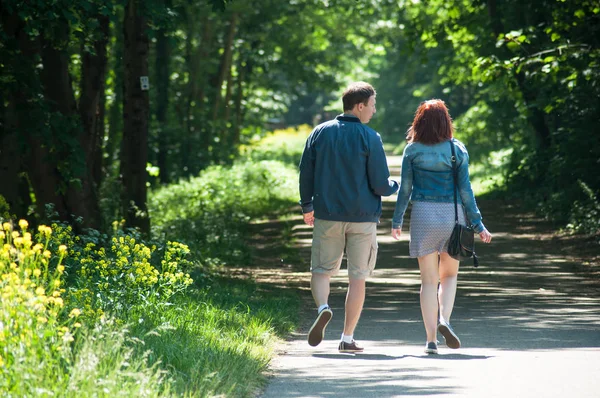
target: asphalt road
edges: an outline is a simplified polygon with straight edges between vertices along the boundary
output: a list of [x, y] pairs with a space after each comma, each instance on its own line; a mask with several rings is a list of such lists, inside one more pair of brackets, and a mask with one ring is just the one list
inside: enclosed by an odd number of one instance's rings
[[[306, 341], [306, 334], [316, 314], [308, 293], [310, 275], [306, 268], [295, 272], [279, 270], [264, 271], [266, 276], [287, 273], [283, 279], [305, 291], [307, 300], [301, 328], [280, 347], [280, 354], [272, 364], [269, 386], [261, 393], [262, 398], [299, 397], [401, 397], [405, 396], [438, 397], [570, 397], [575, 398], [600, 397], [600, 284], [583, 268], [582, 263], [549, 237], [550, 227], [542, 221], [500, 202], [480, 202], [486, 225], [495, 236], [492, 245], [477, 245], [482, 267], [474, 269], [469, 261], [461, 265], [458, 290], [452, 323], [464, 346], [457, 350], [446, 348], [440, 335], [439, 355], [424, 354], [425, 336], [419, 305], [419, 274], [416, 260], [408, 257], [408, 232], [399, 243], [388, 236], [395, 197], [384, 202], [384, 213], [379, 230], [379, 254], [375, 274], [367, 283], [367, 297], [363, 313], [354, 338], [366, 348], [364, 354], [338, 354], [337, 347], [343, 326], [346, 274], [344, 270], [333, 280], [330, 304], [335, 314], [327, 329], [324, 342], [317, 347], [310, 347]], [[309, 260], [311, 229], [298, 223], [294, 228], [301, 255]]]

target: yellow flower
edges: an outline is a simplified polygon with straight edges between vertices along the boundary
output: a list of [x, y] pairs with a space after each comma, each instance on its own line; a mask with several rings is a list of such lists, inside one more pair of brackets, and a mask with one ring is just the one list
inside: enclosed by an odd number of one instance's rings
[[73, 308], [75, 309], [72, 309], [69, 315], [70, 318], [74, 317], [78, 317], [81, 313], [81, 310], [77, 308]]
[[38, 287], [35, 292], [37, 296], [43, 296], [45, 293], [45, 289], [42, 287]]
[[21, 229], [26, 229], [28, 226], [28, 222], [26, 220], [22, 219], [19, 222], [19, 227], [20, 225]]
[[39, 277], [41, 274], [41, 270], [36, 268], [35, 270], [34, 268], [33, 274], [35, 277]]
[[47, 250], [46, 249], [43, 253], [43, 256], [47, 258], [50, 258], [51, 256], [51, 252]]
[[3, 225], [3, 229], [7, 231], [11, 231], [12, 230], [12, 226], [11, 223], [7, 222], [6, 222], [1, 225]]
[[65, 268], [63, 265], [59, 265], [58, 264], [57, 269], [59, 273], [63, 273]]
[[4, 232], [5, 231], [0, 230], [0, 239], [3, 239], [1, 240], [5, 239], [5, 235], [6, 236]]
[[60, 253], [65, 253], [67, 250], [67, 246], [65, 245], [60, 245], [58, 250], [59, 250]]
[[77, 322], [73, 324], [73, 327], [76, 328], [80, 328], [82, 326], [81, 323]]

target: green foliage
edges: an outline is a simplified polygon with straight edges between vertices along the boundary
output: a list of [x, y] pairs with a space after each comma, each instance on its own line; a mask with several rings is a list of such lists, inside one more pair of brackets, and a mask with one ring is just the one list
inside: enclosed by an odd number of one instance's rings
[[252, 142], [247, 145], [240, 148], [241, 157], [254, 161], [271, 160], [275, 160], [283, 162], [287, 164], [297, 166], [300, 162], [306, 139], [313, 129], [308, 125], [299, 125], [301, 126], [291, 127], [286, 129], [276, 130], [255, 142]]
[[10, 211], [10, 207], [4, 196], [0, 195], [0, 222], [11, 219]]
[[456, 136], [467, 144], [472, 160], [487, 169], [491, 166], [487, 156], [503, 148], [512, 148], [510, 161], [503, 163], [505, 177], [492, 179], [495, 185], [504, 181], [507, 186], [497, 188], [507, 194], [526, 199], [543, 214], [563, 226], [569, 223], [573, 226], [587, 223], [584, 214], [590, 211], [573, 211], [573, 204], [590, 203], [590, 197], [581, 186], [579, 180], [593, 192], [600, 192], [600, 174], [589, 172], [598, 168], [600, 144], [597, 134], [592, 134], [600, 108], [597, 100], [600, 96], [600, 86], [596, 83], [600, 74], [599, 52], [600, 12], [597, 2], [584, 0], [569, 2], [538, 0], [524, 3], [516, 0], [501, 2], [481, 2], [436, 0], [427, 2], [403, 2], [392, 24], [399, 28], [386, 30], [384, 38], [390, 42], [379, 71], [378, 102], [382, 109], [382, 131], [403, 134], [419, 101], [434, 97], [443, 99], [448, 105], [457, 127]]
[[212, 259], [220, 259], [227, 262], [245, 262], [249, 261], [248, 250], [242, 238], [245, 226], [250, 220], [263, 217], [288, 208], [297, 200], [297, 172], [295, 168], [276, 161], [243, 161], [230, 167], [212, 166], [205, 170], [197, 177], [151, 192], [148, 206], [153, 223], [152, 233], [156, 240], [176, 239], [190, 246], [192, 253], [206, 265]]
[[583, 182], [579, 179], [578, 183], [583, 192], [583, 196], [581, 199], [574, 201], [570, 214], [570, 222], [566, 227], [575, 232], [594, 234], [600, 233], [600, 197], [596, 194]]

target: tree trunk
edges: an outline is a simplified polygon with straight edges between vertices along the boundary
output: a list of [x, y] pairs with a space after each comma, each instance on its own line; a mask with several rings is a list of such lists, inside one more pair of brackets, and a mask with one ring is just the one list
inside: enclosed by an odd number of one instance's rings
[[103, 168], [108, 174], [114, 177], [117, 173], [118, 161], [120, 157], [120, 144], [122, 140], [123, 120], [123, 54], [123, 28], [121, 19], [116, 18], [112, 28], [113, 32], [111, 35], [114, 39], [114, 43], [111, 47], [111, 54], [109, 58], [114, 61], [110, 69], [113, 69], [114, 75], [111, 84], [111, 88], [113, 92], [113, 97], [108, 110], [108, 136], [104, 150], [107, 155], [104, 159], [103, 164]]
[[[188, 87], [187, 99], [185, 104], [184, 131], [183, 144], [181, 148], [181, 156], [182, 168], [184, 175], [188, 176], [191, 171], [190, 157], [195, 145], [194, 134], [194, 121], [195, 117], [194, 113], [194, 99], [197, 91], [200, 77], [198, 49], [194, 47], [195, 31], [195, 23], [191, 14], [187, 16], [188, 21], [185, 48], [185, 57], [190, 81]], [[201, 105], [196, 102], [195, 106], [198, 107]]]
[[247, 63], [245, 66], [241, 66], [242, 62], [240, 62], [238, 75], [237, 82], [237, 89], [235, 102], [234, 107], [234, 118], [232, 131], [231, 136], [231, 143], [230, 141], [232, 147], [237, 147], [240, 142], [240, 136], [242, 120], [242, 101], [244, 97], [244, 93], [243, 92], [244, 88], [243, 86], [247, 71]]
[[212, 120], [215, 121], [218, 119], [222, 101], [222, 85], [226, 78], [228, 73], [230, 73], [233, 50], [233, 43], [235, 35], [238, 16], [238, 13], [233, 13], [231, 17], [226, 41], [224, 44], [224, 51], [219, 69], [218, 76], [215, 86], [215, 97], [213, 105], [213, 109]]
[[102, 174], [97, 171], [101, 168], [102, 148], [101, 143], [104, 132], [98, 129], [99, 120], [102, 116], [100, 110], [101, 99], [104, 95], [104, 85], [107, 63], [107, 46], [109, 34], [109, 17], [98, 15], [100, 38], [94, 42], [94, 54], [85, 51], [82, 58], [82, 71], [79, 104], [79, 114], [81, 119], [83, 130], [79, 137], [79, 143], [83, 149], [86, 169], [85, 176], [82, 180], [81, 193], [71, 189], [68, 196], [70, 204], [74, 207], [83, 206], [87, 211], [86, 218], [90, 218], [88, 225], [97, 228], [101, 228], [101, 217], [97, 189], [97, 182]]
[[[31, 131], [28, 135], [28, 143], [30, 150], [30, 156], [27, 162], [28, 172], [36, 198], [38, 214], [45, 215], [45, 204], [54, 204], [54, 209], [62, 220], [74, 224], [73, 215], [84, 217], [84, 222], [89, 222], [88, 214], [81, 207], [71, 208], [67, 200], [66, 193], [70, 188], [72, 178], [80, 177], [75, 175], [65, 178], [65, 173], [72, 174], [75, 159], [79, 155], [76, 151], [76, 145], [67, 146], [64, 137], [69, 136], [75, 139], [77, 131], [74, 127], [56, 130], [55, 121], [52, 130], [43, 134]], [[49, 105], [51, 110], [60, 116], [60, 121], [68, 126], [77, 115], [77, 109], [68, 68], [69, 64], [69, 56], [65, 51], [55, 48], [53, 43], [43, 40], [41, 53], [42, 57], [43, 68], [40, 73], [45, 98]], [[66, 37], [68, 27], [65, 23], [64, 31], [60, 33]], [[59, 165], [65, 161], [65, 170], [59, 170]]]
[[170, 57], [171, 51], [169, 39], [166, 35], [166, 29], [162, 28], [157, 32], [156, 53], [156, 85], [157, 89], [156, 100], [156, 118], [158, 125], [158, 136], [157, 138], [158, 144], [157, 165], [160, 171], [159, 177], [160, 183], [167, 184], [170, 180], [167, 157], [168, 149], [168, 139], [167, 135], [169, 98], [170, 68]]
[[123, 87], [124, 101], [123, 112], [124, 126], [121, 153], [121, 173], [123, 188], [122, 204], [127, 226], [139, 228], [143, 233], [148, 234], [150, 227], [150, 221], [147, 209], [147, 179], [146, 165], [148, 157], [148, 129], [149, 99], [148, 90], [142, 90], [140, 77], [148, 77], [148, 66], [149, 44], [146, 19], [141, 15], [141, 0], [129, 0], [125, 8], [124, 23], [124, 83]]
[[[208, 80], [208, 69], [205, 65], [209, 62], [209, 55], [213, 47], [213, 39], [215, 30], [214, 23], [210, 18], [206, 18], [204, 23], [199, 53], [199, 61], [201, 76], [198, 82], [199, 84], [197, 93], [195, 99], [196, 106], [200, 109], [204, 110], [204, 105]], [[209, 162], [210, 148], [213, 138], [211, 128], [206, 125], [205, 121], [208, 120], [209, 112], [197, 112], [201, 119], [202, 123], [199, 127], [200, 139], [200, 158], [201, 168], [208, 166]]]

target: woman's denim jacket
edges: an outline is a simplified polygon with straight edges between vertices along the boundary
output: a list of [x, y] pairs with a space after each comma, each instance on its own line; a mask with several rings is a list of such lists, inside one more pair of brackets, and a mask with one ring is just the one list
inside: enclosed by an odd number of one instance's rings
[[[401, 176], [401, 182], [391, 228], [396, 229], [402, 228], [403, 218], [409, 202], [410, 201], [454, 203], [454, 184], [451, 157], [451, 148], [448, 140], [438, 144], [426, 145], [418, 142], [410, 143], [405, 147], [403, 156]], [[468, 220], [478, 233], [484, 230], [481, 214], [477, 206], [470, 182], [468, 169], [469, 157], [466, 147], [459, 140], [451, 139], [455, 146], [456, 160], [458, 179], [458, 188], [457, 203], [464, 206]]]

